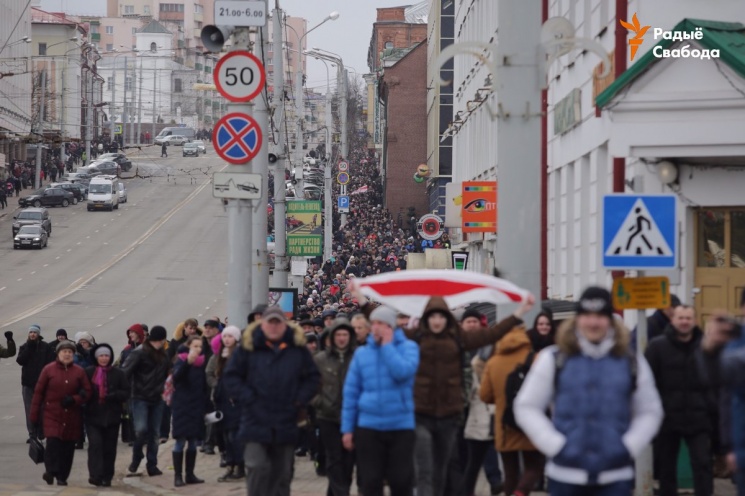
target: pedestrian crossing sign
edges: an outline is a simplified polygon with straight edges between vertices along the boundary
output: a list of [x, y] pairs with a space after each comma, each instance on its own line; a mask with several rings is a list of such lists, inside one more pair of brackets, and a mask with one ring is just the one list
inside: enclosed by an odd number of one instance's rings
[[678, 242], [676, 195], [641, 195], [613, 194], [604, 196], [603, 207], [603, 234], [602, 253], [603, 267], [609, 269], [639, 270], [656, 269], [675, 269], [677, 265]]

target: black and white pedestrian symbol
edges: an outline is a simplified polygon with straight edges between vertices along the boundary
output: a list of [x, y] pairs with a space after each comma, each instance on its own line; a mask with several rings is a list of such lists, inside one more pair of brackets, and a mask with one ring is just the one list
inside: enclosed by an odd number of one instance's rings
[[663, 235], [642, 199], [638, 199], [626, 217], [606, 251], [604, 256], [634, 256], [657, 257], [669, 257], [673, 255], [673, 251]]

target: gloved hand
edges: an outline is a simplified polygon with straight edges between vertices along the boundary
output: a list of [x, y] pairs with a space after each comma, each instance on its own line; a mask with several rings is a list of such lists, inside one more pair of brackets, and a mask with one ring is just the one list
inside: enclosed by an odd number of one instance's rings
[[5, 338], [9, 341], [12, 341], [13, 339], [13, 335], [12, 331], [6, 331], [4, 334]]
[[86, 400], [87, 396], [88, 396], [86, 390], [81, 388], [78, 393], [79, 396], [84, 400]]
[[61, 404], [64, 408], [68, 408], [73, 406], [75, 405], [75, 401], [73, 397], [69, 395], [67, 395], [62, 399]]

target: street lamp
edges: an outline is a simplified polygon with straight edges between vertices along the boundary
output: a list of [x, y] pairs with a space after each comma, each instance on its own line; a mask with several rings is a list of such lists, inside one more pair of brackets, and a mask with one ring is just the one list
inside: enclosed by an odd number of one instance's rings
[[31, 37], [27, 36], [25, 36], [19, 40], [16, 40], [16, 41], [9, 44], [5, 47], [10, 47], [18, 44], [25, 43], [31, 43], [32, 41]]
[[304, 52], [317, 58], [336, 62], [338, 65], [338, 76], [339, 80], [338, 87], [341, 99], [340, 119], [341, 123], [341, 154], [342, 158], [346, 158], [348, 154], [347, 123], [348, 85], [347, 71], [340, 56], [324, 50], [321, 52], [319, 48], [314, 47], [311, 51]]

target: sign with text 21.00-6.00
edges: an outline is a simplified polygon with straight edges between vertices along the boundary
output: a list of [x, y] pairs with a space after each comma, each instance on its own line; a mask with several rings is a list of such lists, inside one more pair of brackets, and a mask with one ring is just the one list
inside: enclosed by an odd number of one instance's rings
[[288, 200], [286, 210], [287, 255], [301, 257], [313, 257], [322, 255], [322, 240], [323, 236], [322, 207], [320, 201], [304, 200]]

